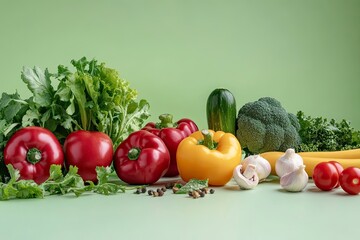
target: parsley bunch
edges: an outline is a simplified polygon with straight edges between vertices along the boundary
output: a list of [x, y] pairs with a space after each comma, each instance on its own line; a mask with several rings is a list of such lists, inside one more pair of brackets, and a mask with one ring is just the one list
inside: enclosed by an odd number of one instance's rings
[[19, 180], [20, 177], [19, 170], [15, 169], [10, 163], [7, 166], [10, 176], [10, 180], [6, 184], [0, 182], [0, 200], [8, 200], [16, 198], [24, 199], [33, 198], [43, 198], [49, 195], [64, 195], [72, 192], [77, 197], [86, 192], [91, 192], [106, 195], [111, 195], [128, 190], [134, 189], [137, 187], [130, 187], [109, 181], [112, 171], [110, 167], [96, 167], [97, 177], [97, 182], [96, 184], [90, 181], [85, 183], [78, 173], [78, 168], [71, 166], [65, 175], [63, 175], [60, 165], [52, 165], [50, 168], [50, 177], [43, 183], [39, 185], [32, 180]]
[[300, 135], [302, 142], [297, 148], [296, 151], [300, 152], [317, 151], [335, 151], [351, 149], [360, 148], [360, 132], [351, 127], [350, 122], [345, 120], [337, 121], [333, 119], [328, 120], [328, 119], [321, 117], [316, 117], [306, 116], [302, 111], [298, 111], [297, 115], [300, 125], [299, 135]]

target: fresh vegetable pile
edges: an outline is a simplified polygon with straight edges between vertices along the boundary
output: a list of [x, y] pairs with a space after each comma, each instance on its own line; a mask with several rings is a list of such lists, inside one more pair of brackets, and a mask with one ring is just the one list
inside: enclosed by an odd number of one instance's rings
[[[104, 63], [99, 64], [96, 60], [89, 61], [84, 57], [78, 60], [71, 60], [74, 70], [59, 64], [57, 73], [51, 73], [46, 69], [24, 67], [20, 76], [33, 95], [27, 99], [21, 99], [18, 93], [12, 94], [3, 93], [0, 102], [0, 149], [2, 154], [6, 143], [14, 132], [24, 127], [31, 126], [39, 126], [49, 129], [62, 144], [69, 134], [77, 130], [97, 131], [102, 132], [109, 136], [115, 147], [127, 137], [133, 131], [140, 129], [145, 120], [149, 117], [149, 103], [145, 100], [136, 101], [137, 91], [129, 87], [129, 83], [119, 77], [118, 72], [114, 69], [106, 67]], [[2, 180], [5, 181], [5, 172], [4, 163], [0, 171]], [[0, 163], [3, 163], [3, 156], [0, 154]]]
[[[149, 115], [149, 103], [144, 99], [137, 101], [137, 91], [130, 88], [129, 83], [120, 78], [117, 71], [93, 60], [89, 61], [84, 57], [78, 60], [71, 60], [72, 69], [60, 64], [56, 73], [51, 73], [46, 69], [24, 67], [21, 78], [33, 95], [27, 99], [22, 99], [18, 93], [11, 94], [3, 93], [0, 100], [0, 201], [15, 198], [42, 198], [48, 195], [74, 193], [77, 197], [86, 192], [108, 195], [132, 189], [138, 194], [147, 192], [146, 186], [156, 183], [163, 177], [181, 177], [172, 187], [173, 193], [186, 194], [195, 199], [215, 191], [207, 186], [224, 186], [232, 179], [244, 190], [254, 189], [258, 184], [269, 181], [270, 174], [277, 176], [283, 190], [299, 193], [305, 189], [311, 177], [319, 189], [329, 191], [340, 186], [346, 193], [354, 195], [360, 193], [360, 132], [352, 128], [346, 119], [339, 122], [319, 117], [311, 118], [300, 111], [295, 115], [286, 111], [277, 99], [265, 96], [255, 101], [244, 104], [239, 110], [237, 117], [235, 98], [229, 90], [223, 88], [212, 91], [207, 99], [206, 110], [208, 129], [199, 130], [197, 124], [189, 118], [182, 118], [174, 123], [172, 114], [159, 115], [160, 122], [145, 122]], [[166, 187], [148, 191], [149, 196], [164, 196]]]

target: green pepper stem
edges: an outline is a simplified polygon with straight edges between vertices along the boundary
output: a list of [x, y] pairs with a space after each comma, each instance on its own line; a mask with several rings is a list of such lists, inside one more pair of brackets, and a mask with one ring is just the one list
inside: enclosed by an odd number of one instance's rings
[[160, 123], [156, 123], [156, 128], [160, 129], [165, 128], [169, 128], [174, 127], [177, 125], [173, 123], [173, 116], [170, 114], [161, 114], [159, 117], [160, 121], [161, 121]]
[[26, 158], [28, 162], [29, 162], [33, 164], [35, 164], [41, 160], [42, 156], [41, 151], [36, 148], [32, 148], [28, 150]]
[[137, 160], [141, 152], [142, 151], [138, 148], [133, 148], [129, 150], [128, 154], [128, 158], [131, 160]]
[[212, 134], [207, 130], [205, 129], [203, 130], [201, 130], [201, 132], [204, 138], [203, 145], [210, 149], [215, 149], [213, 138]]

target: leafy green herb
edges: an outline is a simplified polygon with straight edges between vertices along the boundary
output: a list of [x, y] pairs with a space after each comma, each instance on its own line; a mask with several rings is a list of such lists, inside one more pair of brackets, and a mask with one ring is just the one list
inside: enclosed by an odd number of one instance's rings
[[300, 124], [299, 134], [303, 142], [295, 149], [299, 152], [310, 151], [333, 151], [349, 149], [360, 148], [360, 132], [351, 127], [350, 122], [343, 120], [338, 122], [333, 119], [328, 120], [328, 119], [321, 117], [316, 117], [306, 116], [301, 110], [296, 114]]
[[115, 194], [119, 192], [124, 192], [127, 190], [135, 189], [137, 187], [128, 187], [124, 185], [109, 182], [109, 179], [112, 173], [112, 171], [111, 167], [97, 167], [96, 169], [98, 182], [96, 186], [93, 182], [89, 182], [91, 187], [92, 191], [99, 194], [107, 195], [111, 195]]
[[43, 71], [38, 67], [34, 67], [33, 69], [25, 67], [24, 67], [22, 72], [21, 77], [23, 80], [27, 85], [29, 89], [33, 94], [34, 95], [33, 102], [37, 104], [41, 107], [47, 107], [51, 105], [53, 98], [54, 92], [53, 88], [51, 84], [50, 75], [47, 69]]
[[208, 179], [204, 180], [192, 179], [190, 180], [175, 193], [178, 194], [187, 194], [189, 191], [200, 190], [200, 189], [208, 187]]
[[7, 200], [15, 198], [27, 199], [28, 198], [43, 198], [44, 196], [44, 192], [43, 188], [35, 183], [34, 181], [30, 180], [19, 180], [20, 176], [19, 171], [14, 169], [14, 167], [10, 164], [8, 164], [7, 167], [10, 176], [10, 180], [7, 184], [3, 183], [0, 183], [0, 200]]
[[[47, 69], [43, 72], [38, 66], [32, 69], [25, 67], [22, 72], [22, 78], [34, 96], [24, 118], [25, 125], [39, 125], [47, 128], [53, 131], [60, 140], [65, 138], [70, 132], [81, 129], [104, 132], [112, 139], [114, 146], [118, 145], [132, 132], [139, 129], [143, 123], [149, 116], [149, 103], [145, 100], [141, 100], [136, 103], [137, 93], [136, 89], [131, 89], [128, 82], [120, 78], [118, 72], [114, 69], [106, 67], [104, 63], [98, 64], [96, 60], [89, 61], [84, 57], [78, 60], [72, 60], [71, 63], [76, 68], [74, 72], [62, 65], [58, 65], [58, 72], [54, 74], [50, 74]], [[55, 91], [51, 83], [51, 78], [56, 79], [59, 83]]]
[[70, 166], [68, 171], [64, 177], [60, 165], [52, 165], [50, 168], [50, 175], [49, 179], [42, 184], [42, 186], [46, 192], [50, 195], [59, 194], [63, 195], [70, 192], [74, 193], [78, 197], [87, 190], [83, 180], [78, 173], [78, 168], [75, 166]]
[[112, 195], [137, 188], [137, 186], [131, 187], [112, 182], [109, 179], [113, 172], [111, 167], [97, 167], [96, 169], [98, 182], [95, 184], [89, 180], [86, 185], [78, 173], [78, 168], [73, 166], [69, 166], [69, 170], [64, 176], [60, 165], [52, 165], [50, 168], [50, 176], [45, 182], [40, 185], [36, 184], [33, 180], [19, 180], [20, 176], [19, 170], [15, 169], [11, 164], [7, 165], [10, 177], [10, 180], [6, 184], [0, 182], [0, 200], [7, 200], [15, 198], [27, 199], [28, 198], [42, 198], [47, 195], [64, 195], [70, 193], [74, 193], [76, 197], [77, 197], [86, 192], [92, 192], [104, 195]]
[[13, 133], [22, 127], [22, 118], [25, 113], [28, 110], [29, 106], [26, 100], [22, 100], [17, 92], [13, 94], [2, 93], [0, 100], [0, 182], [7, 182], [10, 177], [6, 166], [4, 162], [3, 151], [7, 142]]

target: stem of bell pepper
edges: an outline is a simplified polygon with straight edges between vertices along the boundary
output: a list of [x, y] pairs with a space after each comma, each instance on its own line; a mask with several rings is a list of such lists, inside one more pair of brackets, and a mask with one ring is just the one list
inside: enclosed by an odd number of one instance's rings
[[160, 123], [156, 123], [156, 126], [155, 126], [157, 129], [168, 128], [176, 127], [176, 124], [173, 123], [173, 116], [170, 114], [161, 114], [159, 117], [160, 121], [161, 121]]
[[204, 139], [201, 144], [212, 150], [215, 149], [216, 149], [216, 147], [214, 143], [212, 134], [207, 130], [205, 129], [203, 130], [201, 130], [202, 136], [203, 134]]
[[142, 151], [138, 148], [133, 148], [129, 150], [128, 154], [128, 158], [131, 160], [137, 160], [141, 152]]
[[33, 164], [35, 164], [41, 160], [42, 156], [41, 151], [36, 148], [32, 148], [28, 150], [27, 155], [27, 161]]

